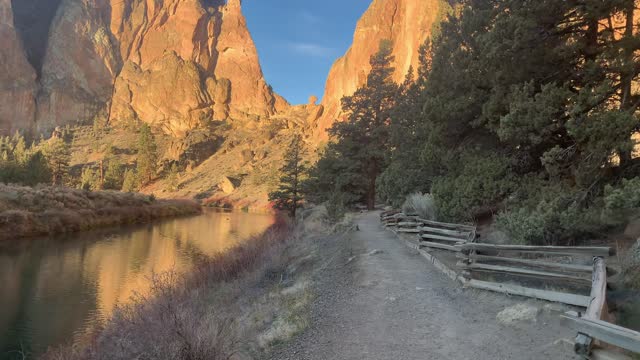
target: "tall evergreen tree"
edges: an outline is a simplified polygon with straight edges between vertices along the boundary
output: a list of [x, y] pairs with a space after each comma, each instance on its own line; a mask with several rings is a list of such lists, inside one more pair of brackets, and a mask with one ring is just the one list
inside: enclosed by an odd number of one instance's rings
[[71, 159], [71, 154], [70, 147], [61, 137], [53, 137], [45, 142], [43, 149], [43, 153], [47, 160], [51, 173], [53, 185], [62, 185], [68, 175], [69, 166]]
[[137, 146], [138, 153], [137, 166], [137, 172], [140, 181], [140, 185], [145, 185], [151, 182], [157, 173], [157, 160], [158, 162], [157, 146], [155, 139], [151, 131], [151, 129], [147, 124], [143, 124], [140, 130]]
[[275, 207], [280, 210], [287, 211], [291, 217], [295, 217], [296, 212], [300, 205], [303, 199], [302, 190], [302, 184], [307, 174], [307, 165], [304, 159], [306, 152], [303, 140], [301, 135], [295, 135], [289, 146], [288, 151], [285, 156], [285, 162], [280, 170], [282, 174], [280, 178], [280, 184], [277, 190], [269, 194], [269, 200], [273, 202]]
[[328, 131], [336, 142], [329, 145], [338, 154], [341, 159], [355, 163], [364, 182], [362, 190], [367, 207], [372, 210], [375, 206], [377, 178], [385, 168], [390, 141], [389, 125], [392, 117], [392, 110], [398, 98], [399, 86], [392, 81], [393, 67], [392, 44], [388, 41], [382, 41], [378, 52], [371, 57], [370, 62], [372, 68], [367, 78], [366, 84], [355, 92], [353, 96], [342, 98], [342, 107], [348, 117], [345, 122], [338, 122]]

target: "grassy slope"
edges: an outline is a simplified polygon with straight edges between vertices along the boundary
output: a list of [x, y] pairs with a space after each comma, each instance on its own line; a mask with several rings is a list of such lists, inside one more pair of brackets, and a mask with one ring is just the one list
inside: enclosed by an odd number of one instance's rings
[[[290, 140], [295, 133], [308, 133], [308, 124], [304, 123], [307, 112], [304, 106], [293, 107], [288, 113], [256, 121], [250, 120], [231, 122], [214, 131], [212, 135], [222, 137], [224, 141], [216, 153], [201, 163], [193, 167], [188, 167], [180, 173], [178, 190], [172, 192], [162, 173], [155, 182], [144, 188], [140, 192], [155, 195], [160, 198], [196, 198], [212, 204], [227, 204], [237, 208], [245, 208], [255, 211], [269, 211], [270, 207], [267, 194], [276, 188], [283, 159]], [[75, 129], [75, 138], [72, 150], [73, 155], [72, 164], [77, 174], [84, 165], [96, 166], [99, 160], [108, 154], [110, 148], [114, 148], [120, 161], [130, 167], [134, 165], [136, 160], [135, 147], [137, 135], [133, 129], [118, 128], [112, 129], [96, 142], [91, 136], [91, 127], [83, 126]], [[159, 148], [160, 158], [164, 161], [173, 161], [170, 149], [175, 140], [154, 131]], [[218, 185], [224, 177], [232, 178], [238, 186], [232, 193], [224, 193]], [[310, 150], [310, 156], [316, 155]]]
[[94, 192], [61, 187], [39, 186], [35, 188], [0, 184], [0, 241], [17, 238], [74, 232], [115, 225], [147, 222], [157, 218], [199, 213], [201, 209], [196, 202], [185, 200], [158, 200], [146, 195], [105, 191]]

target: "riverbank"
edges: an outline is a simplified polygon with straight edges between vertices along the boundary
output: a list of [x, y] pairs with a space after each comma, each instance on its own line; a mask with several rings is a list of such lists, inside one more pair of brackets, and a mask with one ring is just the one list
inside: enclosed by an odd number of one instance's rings
[[21, 238], [69, 233], [119, 225], [144, 223], [161, 218], [197, 214], [202, 211], [200, 205], [191, 200], [157, 200], [153, 196], [134, 193], [124, 193], [112, 191], [90, 191], [50, 186], [41, 186], [31, 187], [0, 184], [0, 241], [13, 240]]
[[216, 256], [204, 258], [188, 274], [166, 273], [154, 275], [151, 295], [137, 297], [134, 302], [118, 309], [102, 328], [74, 346], [50, 350], [44, 359], [126, 359], [137, 358], [174, 359], [257, 359], [264, 358], [274, 346], [287, 341], [304, 330], [309, 324], [310, 308], [315, 296], [311, 279], [324, 270], [322, 249], [333, 235], [325, 235], [329, 227], [324, 221], [322, 212], [314, 211], [312, 215], [306, 217], [305, 224], [294, 227], [286, 219], [280, 218], [266, 232]]

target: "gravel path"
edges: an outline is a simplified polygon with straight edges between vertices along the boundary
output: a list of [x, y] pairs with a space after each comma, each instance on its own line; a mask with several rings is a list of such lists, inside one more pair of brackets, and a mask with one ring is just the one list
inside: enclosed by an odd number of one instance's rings
[[[408, 248], [392, 233], [381, 228], [378, 211], [361, 215], [357, 220], [359, 230], [344, 237], [324, 238], [320, 255], [326, 260], [325, 267], [317, 273], [314, 280], [317, 296], [312, 307], [311, 324], [308, 329], [290, 342], [275, 349], [271, 355], [271, 359], [321, 360], [346, 359], [573, 359], [569, 344], [561, 339], [571, 339], [574, 334], [560, 325], [558, 313], [567, 309], [559, 305], [463, 288], [438, 271], [414, 250]], [[540, 309], [535, 318], [506, 324], [496, 321], [496, 315], [506, 308], [522, 303]]]

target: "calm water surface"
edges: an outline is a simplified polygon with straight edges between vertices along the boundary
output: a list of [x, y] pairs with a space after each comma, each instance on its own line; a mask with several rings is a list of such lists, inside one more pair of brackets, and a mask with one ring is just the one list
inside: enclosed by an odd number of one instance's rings
[[208, 211], [199, 216], [175, 219], [143, 226], [125, 227], [113, 230], [85, 233], [50, 239], [22, 240], [13, 244], [0, 244], [0, 359], [23, 359], [17, 351], [21, 351], [33, 358], [49, 347], [70, 342], [80, 337], [93, 327], [109, 317], [117, 304], [127, 303], [135, 292], [144, 294], [149, 288], [149, 277], [152, 273], [173, 270], [181, 272], [187, 271], [199, 256], [215, 254], [264, 231], [273, 223], [273, 217], [268, 215]]

